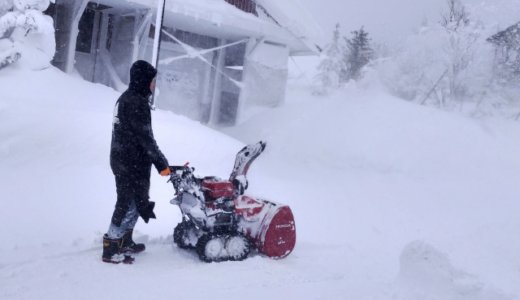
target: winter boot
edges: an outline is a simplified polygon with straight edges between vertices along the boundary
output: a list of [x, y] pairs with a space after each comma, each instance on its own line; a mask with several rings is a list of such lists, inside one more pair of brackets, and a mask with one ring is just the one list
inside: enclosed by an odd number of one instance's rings
[[123, 237], [122, 240], [121, 252], [123, 253], [132, 254], [136, 254], [144, 251], [145, 249], [145, 245], [141, 243], [138, 244], [134, 242], [132, 236], [133, 234], [133, 230], [128, 230]]
[[111, 239], [105, 234], [103, 237], [103, 248], [102, 261], [108, 263], [120, 264], [118, 263], [132, 264], [135, 259], [128, 255], [123, 255], [121, 251], [122, 239]]

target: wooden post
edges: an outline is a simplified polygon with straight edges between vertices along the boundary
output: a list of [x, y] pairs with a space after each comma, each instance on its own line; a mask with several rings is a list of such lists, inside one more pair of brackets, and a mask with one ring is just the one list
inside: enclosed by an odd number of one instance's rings
[[69, 41], [68, 50], [65, 69], [66, 73], [71, 73], [74, 67], [75, 55], [77, 38], [79, 33], [79, 22], [84, 11], [88, 3], [88, 0], [79, 0], [79, 6], [75, 9], [77, 5], [75, 1], [72, 10], [72, 29], [69, 37]]
[[[165, 6], [165, 0], [158, 0], [157, 7], [155, 27], [154, 43], [153, 50], [152, 61], [152, 65], [158, 70], [158, 64], [160, 47], [161, 43], [161, 34], [164, 16]], [[156, 97], [155, 91], [152, 96], [151, 105], [152, 109], [155, 109]]]
[[155, 27], [154, 43], [153, 47], [152, 64], [156, 69], [158, 65], [158, 63], [160, 46], [161, 38], [161, 33], [163, 22], [165, 7], [165, 0], [158, 0], [156, 16]]
[[[222, 70], [224, 67], [224, 63], [225, 49], [221, 49], [215, 54], [217, 55], [216, 59], [216, 63], [214, 75], [214, 79], [212, 89], [211, 101], [210, 116], [208, 124], [213, 125], [218, 125], [219, 120], [220, 108], [220, 103], [222, 88], [222, 75], [216, 70]], [[221, 46], [225, 44], [225, 40], [218, 40], [218, 46]]]

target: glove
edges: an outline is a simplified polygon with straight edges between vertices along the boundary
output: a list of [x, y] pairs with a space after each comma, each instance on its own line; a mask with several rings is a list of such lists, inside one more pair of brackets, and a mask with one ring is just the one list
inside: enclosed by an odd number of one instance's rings
[[165, 169], [160, 172], [160, 175], [163, 176], [167, 176], [171, 174], [171, 171], [169, 167]]
[[154, 212], [155, 203], [151, 201], [149, 201], [146, 205], [140, 212], [140, 214], [145, 223], [148, 223], [150, 219], [156, 219], [156, 216]]

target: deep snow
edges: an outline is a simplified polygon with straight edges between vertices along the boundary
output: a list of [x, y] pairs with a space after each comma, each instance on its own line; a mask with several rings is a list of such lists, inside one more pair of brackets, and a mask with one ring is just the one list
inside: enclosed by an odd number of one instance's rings
[[131, 299], [204, 299], [208, 297], [234, 299], [514, 299], [520, 296], [519, 188], [516, 180], [520, 171], [520, 126], [517, 122], [494, 120], [477, 120], [408, 103], [392, 97], [372, 86], [350, 86], [327, 97], [312, 96], [310, 85], [294, 82], [289, 85], [286, 105], [259, 113], [238, 127], [223, 130], [241, 142], [185, 118], [163, 111], [153, 112], [154, 131], [159, 145], [173, 165], [190, 161], [200, 175], [228, 176], [236, 153], [245, 143], [266, 139], [269, 147], [251, 168], [248, 193], [291, 205], [295, 215], [298, 237], [296, 249], [288, 258], [276, 261], [256, 255], [243, 262], [201, 263], [194, 254], [172, 246], [171, 233], [180, 216], [178, 208], [169, 204], [174, 190], [160, 175], [152, 175], [151, 199], [157, 202], [157, 219], [146, 225], [141, 221], [136, 225], [137, 240], [147, 242], [148, 249], [132, 266], [103, 264], [100, 260], [102, 234], [106, 231], [115, 200], [115, 189], [108, 161], [113, 105], [119, 94], [103, 86], [87, 83], [52, 68], [39, 72], [20, 71], [11, 67], [0, 72], [0, 209], [2, 224], [0, 250], [0, 299], [106, 299], [116, 297]]

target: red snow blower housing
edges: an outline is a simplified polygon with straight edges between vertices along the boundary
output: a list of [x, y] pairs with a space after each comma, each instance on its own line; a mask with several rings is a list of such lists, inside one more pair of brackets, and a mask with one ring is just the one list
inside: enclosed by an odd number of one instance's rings
[[173, 237], [175, 243], [181, 248], [191, 248], [195, 249], [201, 260], [208, 262], [230, 260], [244, 260], [253, 248], [262, 254], [272, 258], [283, 258], [290, 254], [294, 248], [296, 241], [296, 235], [294, 218], [291, 210], [288, 206], [243, 195], [248, 186], [246, 176], [251, 164], [265, 149], [265, 141], [247, 146], [237, 153], [234, 167], [229, 180], [223, 180], [216, 177], [208, 177], [200, 178], [193, 176], [194, 168], [186, 166], [170, 166], [172, 173], [170, 180], [177, 192], [175, 198], [169, 202], [179, 206], [183, 217], [182, 222], [175, 227]]

